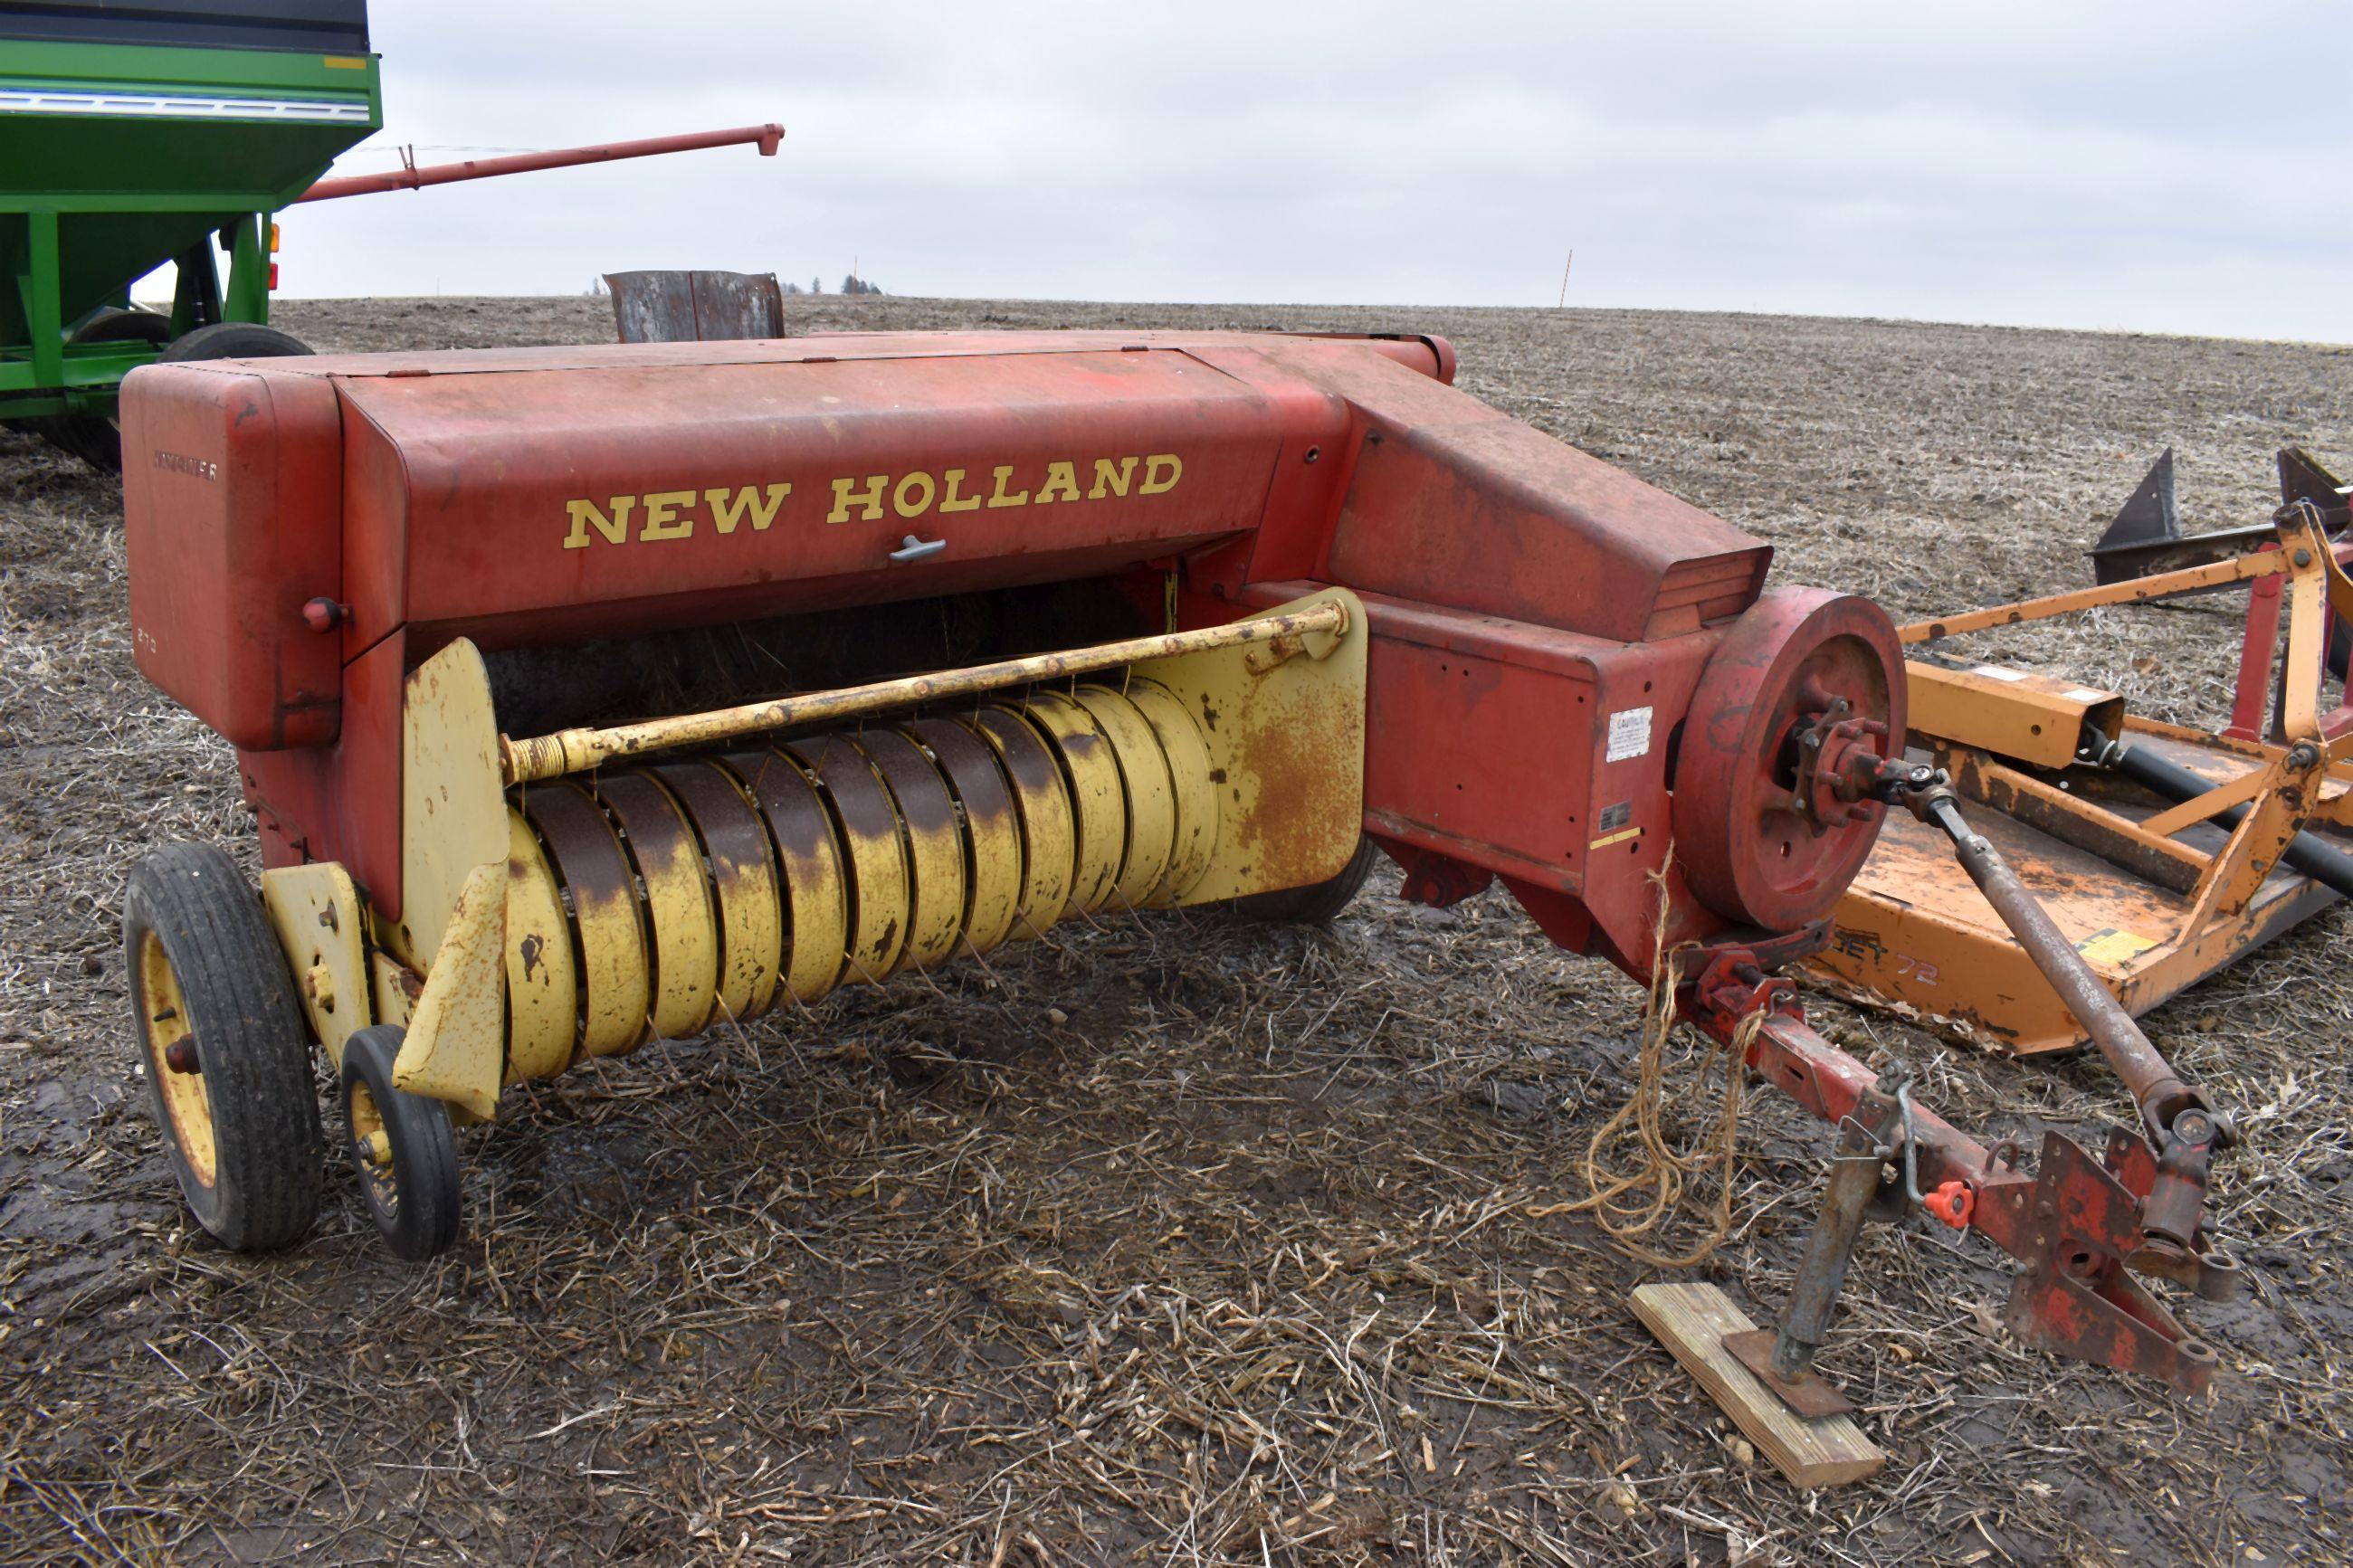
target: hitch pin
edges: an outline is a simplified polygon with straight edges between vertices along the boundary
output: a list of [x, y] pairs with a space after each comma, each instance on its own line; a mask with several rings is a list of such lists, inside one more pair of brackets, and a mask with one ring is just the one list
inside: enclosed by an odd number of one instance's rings
[[[1933, 1191], [1924, 1192], [1919, 1184], [1917, 1122], [1909, 1069], [1897, 1063], [1879, 1077], [1877, 1087], [1894, 1100], [1897, 1111], [1895, 1145], [1881, 1145], [1866, 1153], [1833, 1154], [1832, 1161], [1869, 1161], [1882, 1163], [1899, 1156], [1905, 1199], [1944, 1224], [1957, 1230], [1966, 1230], [1974, 1215], [1975, 1194], [1966, 1182], [1956, 1179], [1942, 1183]], [[1867, 1130], [1850, 1114], [1842, 1125], [1868, 1134]]]
[[1893, 1142], [1881, 1142], [1881, 1135], [1850, 1111], [1841, 1121], [1839, 1129], [1862, 1140], [1856, 1151], [1832, 1153], [1831, 1163], [1858, 1163], [1883, 1164], [1894, 1160], [1900, 1163], [1904, 1194], [1911, 1204], [1925, 1205], [1927, 1200], [1918, 1187], [1915, 1115], [1911, 1098], [1911, 1075], [1909, 1068], [1898, 1060], [1877, 1075], [1873, 1087], [1879, 1094], [1892, 1098], [1897, 1112]]
[[1904, 1142], [1902, 1169], [1906, 1199], [1937, 1220], [1957, 1231], [1966, 1231], [1973, 1219], [1976, 1194], [1967, 1182], [1957, 1179], [1944, 1181], [1933, 1191], [1923, 1193], [1918, 1182], [1916, 1122], [1908, 1078], [1896, 1087], [1894, 1097], [1899, 1109], [1901, 1131]]

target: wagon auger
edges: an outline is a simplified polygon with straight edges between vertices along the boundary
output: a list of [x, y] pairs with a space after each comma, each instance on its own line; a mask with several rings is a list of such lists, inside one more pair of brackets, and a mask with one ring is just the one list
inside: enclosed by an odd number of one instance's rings
[[[1404, 897], [1443, 905], [1500, 879], [1553, 942], [1648, 981], [1654, 953], [1686, 953], [1681, 1009], [1842, 1134], [1873, 1185], [1841, 1184], [1784, 1359], [1820, 1334], [1861, 1213], [1923, 1206], [2022, 1259], [2011, 1321], [2036, 1344], [2200, 1387], [2212, 1362], [2126, 1271], [2163, 1208], [2164, 1159], [2125, 1147], [2110, 1172], [2063, 1141], [1989, 1152], [1812, 1031], [1781, 968], [1817, 951], [1891, 808], [1938, 782], [1903, 749], [1908, 693], [1896, 627], [1866, 599], [1767, 583], [1766, 544], [1453, 390], [1454, 353], [1440, 339], [1187, 332], [902, 334], [307, 359], [142, 368], [125, 385], [126, 524], [135, 645], [142, 671], [232, 742], [262, 842], [264, 926], [245, 886], [180, 857], [141, 868], [132, 894], [180, 990], [195, 1047], [150, 1064], [175, 1137], [212, 1136], [219, 1159], [181, 1173], [198, 1216], [231, 1245], [281, 1245], [299, 1224], [250, 1225], [214, 1199], [221, 1183], [299, 1186], [316, 1117], [307, 1100], [256, 1130], [192, 1090], [320, 1043], [340, 1066], [352, 1151], [386, 1237], [412, 1256], [448, 1243], [459, 1193], [447, 1125], [497, 1115], [505, 1087], [575, 1063], [1024, 939], [1076, 912], [1208, 903], [1312, 888], [1325, 907], [1362, 875], [1367, 837], [1405, 868]], [[260, 1012], [227, 1013], [197, 979], [219, 968], [282, 983]], [[1883, 1152], [1911, 1173], [1891, 1192], [1876, 1174]]]

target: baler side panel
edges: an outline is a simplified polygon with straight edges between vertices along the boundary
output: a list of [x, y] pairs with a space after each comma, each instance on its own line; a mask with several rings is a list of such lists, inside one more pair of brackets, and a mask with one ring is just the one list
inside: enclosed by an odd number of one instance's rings
[[322, 745], [337, 734], [341, 676], [337, 639], [311, 630], [301, 613], [309, 598], [340, 595], [343, 542], [337, 521], [341, 451], [332, 389], [326, 383], [276, 380], [210, 365], [139, 367], [129, 379], [138, 394], [123, 403], [125, 536], [134, 654], [142, 673], [238, 748], [257, 750]]
[[[353, 517], [356, 632], [364, 644], [391, 624], [480, 626], [596, 605], [606, 635], [710, 619], [698, 595], [730, 595], [750, 615], [768, 584], [774, 608], [863, 603], [1065, 576], [1075, 562], [1104, 572], [1259, 525], [1282, 439], [1279, 409], [1251, 388], [1183, 353], [1112, 351], [1083, 353], [346, 379], [343, 393], [400, 460], [356, 468]], [[945, 546], [914, 564], [888, 560], [911, 532]], [[376, 561], [405, 574], [397, 591]]]
[[1372, 627], [1379, 645], [1377, 678], [1368, 678], [1368, 731], [1377, 738], [1367, 756], [1366, 827], [1382, 835], [1573, 893], [1581, 888], [1593, 814], [1589, 737], [1577, 723], [1592, 712], [1594, 670], [1582, 662], [1543, 670], [1398, 637], [1393, 621], [1375, 610]]
[[[1613, 948], [1646, 963], [1658, 903], [1651, 876], [1666, 868], [1676, 910], [1670, 941], [1704, 938], [1724, 926], [1682, 889], [1680, 875], [1668, 868], [1671, 766], [1678, 739], [1675, 728], [1719, 639], [1713, 633], [1626, 645], [1507, 619], [1366, 595], [1369, 625], [1365, 823], [1369, 831], [1581, 900]], [[1305, 584], [1253, 584], [1243, 599], [1261, 606], [1299, 595]]]
[[401, 908], [402, 702], [407, 649], [404, 637], [385, 638], [341, 672], [344, 725], [332, 745], [267, 752], [240, 751], [238, 761], [244, 796], [256, 812], [264, 865], [271, 868], [324, 860], [342, 862], [380, 912], [396, 919]]
[[339, 400], [345, 457], [343, 489], [341, 503], [343, 563], [343, 597], [347, 606], [342, 638], [344, 659], [356, 658], [403, 626], [407, 618], [409, 479], [399, 447], [360, 405], [346, 397]]
[[1368, 427], [1319, 578], [1376, 593], [1466, 609], [1628, 642], [1685, 633], [1744, 611], [1761, 590], [1771, 550], [1729, 524], [1438, 382], [1374, 356], [1305, 344], [1279, 352], [1356, 406]]

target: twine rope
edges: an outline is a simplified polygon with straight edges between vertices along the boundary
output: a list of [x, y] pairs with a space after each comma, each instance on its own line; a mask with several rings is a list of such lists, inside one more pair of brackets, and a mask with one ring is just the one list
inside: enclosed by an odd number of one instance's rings
[[[1664, 862], [1648, 877], [1658, 892], [1658, 912], [1653, 933], [1652, 978], [1642, 1021], [1635, 1083], [1627, 1100], [1592, 1136], [1578, 1167], [1588, 1195], [1570, 1202], [1529, 1207], [1530, 1217], [1588, 1212], [1620, 1249], [1638, 1260], [1657, 1268], [1689, 1268], [1704, 1261], [1719, 1247], [1732, 1228], [1733, 1186], [1747, 1054], [1767, 1018], [1762, 1007], [1743, 1017], [1730, 1042], [1720, 1049], [1694, 1053], [1685, 1074], [1671, 1074], [1668, 1047], [1682, 1025], [1675, 1005], [1682, 960], [1696, 944], [1667, 945], [1671, 906], [1667, 877], [1674, 860], [1672, 844]], [[1665, 1123], [1671, 1089], [1684, 1089], [1677, 1099], [1698, 1100], [1711, 1068], [1720, 1064], [1725, 1081], [1720, 1106], [1707, 1131], [1690, 1148], [1680, 1147]], [[1684, 1209], [1686, 1191], [1713, 1173], [1716, 1181], [1713, 1213], [1698, 1240], [1680, 1255], [1670, 1255], [1647, 1240]], [[1609, 1159], [1617, 1145], [1632, 1142], [1632, 1161], [1620, 1170]], [[1670, 1078], [1688, 1078], [1688, 1083], [1671, 1086]]]

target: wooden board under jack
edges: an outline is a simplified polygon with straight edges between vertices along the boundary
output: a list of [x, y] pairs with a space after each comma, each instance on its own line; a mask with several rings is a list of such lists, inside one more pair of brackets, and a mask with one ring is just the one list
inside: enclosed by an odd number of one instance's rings
[[1724, 1338], [1757, 1328], [1715, 1284], [1651, 1283], [1637, 1288], [1630, 1298], [1636, 1315], [1701, 1384], [1742, 1432], [1793, 1484], [1809, 1489], [1840, 1486], [1863, 1479], [1882, 1468], [1886, 1457], [1847, 1415], [1811, 1421], [1796, 1415], [1723, 1345]]

